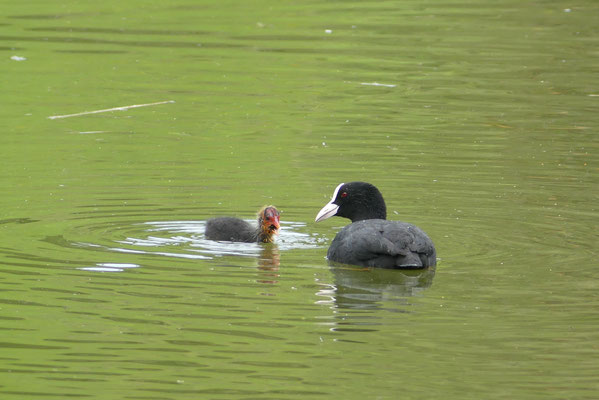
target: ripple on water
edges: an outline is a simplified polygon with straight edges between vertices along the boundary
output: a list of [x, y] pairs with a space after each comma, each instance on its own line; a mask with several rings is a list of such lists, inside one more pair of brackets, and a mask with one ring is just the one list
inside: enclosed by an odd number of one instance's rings
[[121, 272], [128, 268], [137, 268], [141, 266], [137, 264], [123, 263], [99, 263], [92, 267], [83, 267], [78, 269], [89, 271], [106, 272]]
[[[297, 222], [282, 222], [280, 233], [274, 244], [244, 243], [208, 240], [204, 238], [205, 221], [181, 220], [183, 221], [154, 221], [130, 223], [116, 226], [111, 235], [119, 239], [98, 238], [93, 241], [86, 241], [52, 240], [58, 245], [120, 253], [161, 256], [176, 258], [207, 260], [225, 256], [260, 257], [264, 256], [265, 248], [273, 248], [279, 251], [285, 251], [299, 249], [312, 249], [325, 246], [327, 242], [326, 238], [321, 238], [314, 234], [305, 233], [300, 231], [307, 225]], [[99, 263], [94, 266], [79, 268], [83, 270], [103, 272], [121, 272], [127, 269], [140, 267], [138, 264], [106, 263]], [[86, 231], [94, 231], [93, 227], [85, 227]]]

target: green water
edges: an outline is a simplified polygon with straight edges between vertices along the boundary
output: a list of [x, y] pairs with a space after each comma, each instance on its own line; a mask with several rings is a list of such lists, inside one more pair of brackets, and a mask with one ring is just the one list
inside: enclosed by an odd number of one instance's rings
[[[179, 399], [595, 399], [599, 397], [598, 162], [599, 92], [597, 71], [599, 7], [595, 1], [558, 2], [484, 1], [255, 2], [29, 1], [0, 3], [1, 138], [0, 255], [0, 398]], [[383, 191], [391, 218], [418, 224], [435, 241], [439, 258], [436, 270], [413, 273], [328, 266], [325, 256], [329, 242], [347, 221], [337, 218], [314, 224], [314, 218], [339, 182], [369, 180]], [[204, 220], [213, 216], [233, 215], [249, 219], [264, 204], [275, 204], [282, 212], [282, 232], [275, 245], [214, 243], [203, 239]], [[47, 117], [165, 101], [159, 105], [55, 119]]]

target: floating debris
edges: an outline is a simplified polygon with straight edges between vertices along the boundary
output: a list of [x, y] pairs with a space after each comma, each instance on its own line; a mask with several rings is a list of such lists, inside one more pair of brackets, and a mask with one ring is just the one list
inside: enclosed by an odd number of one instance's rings
[[367, 83], [369, 82], [364, 82], [360, 84], [362, 85], [373, 86], [389, 87], [392, 88], [397, 86], [394, 84], [386, 84], [375, 82]]
[[11, 56], [10, 59], [16, 61], [23, 61], [27, 60], [27, 58], [15, 55], [13, 56]]
[[152, 103], [133, 105], [127, 106], [117, 107], [106, 109], [91, 111], [87, 111], [79, 113], [72, 114], [62, 115], [49, 116], [48, 119], [56, 119], [73, 117], [92, 114], [108, 112], [115, 111], [124, 111], [129, 109], [150, 106], [165, 104], [170, 103], [175, 103], [175, 100], [167, 100], [169, 101], [164, 101]]

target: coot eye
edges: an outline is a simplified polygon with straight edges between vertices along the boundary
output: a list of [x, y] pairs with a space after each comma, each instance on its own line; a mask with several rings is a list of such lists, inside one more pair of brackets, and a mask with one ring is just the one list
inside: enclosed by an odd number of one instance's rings
[[343, 198], [347, 197], [348, 193], [346, 192], [342, 192], [341, 195], [342, 199]]

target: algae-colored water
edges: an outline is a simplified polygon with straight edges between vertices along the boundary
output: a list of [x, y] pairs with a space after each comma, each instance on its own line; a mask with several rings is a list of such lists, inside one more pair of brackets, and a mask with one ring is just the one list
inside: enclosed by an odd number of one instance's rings
[[[0, 256], [0, 395], [1, 399], [70, 398], [109, 399], [592, 399], [599, 397], [598, 163], [599, 83], [597, 75], [599, 7], [589, 0], [572, 3], [501, 1], [239, 2], [48, 1], [22, 2], [7, 0], [0, 4], [1, 137]], [[340, 181], [371, 181], [383, 191], [391, 218], [418, 224], [435, 240], [439, 259], [436, 270], [408, 272], [330, 266], [324, 256], [330, 241], [347, 220], [333, 218], [315, 225], [314, 217]], [[275, 245], [217, 243], [203, 239], [204, 221], [212, 216], [233, 215], [248, 219], [264, 204], [275, 204], [282, 212], [282, 232]], [[157, 105], [54, 119], [48, 117], [167, 101]]]

